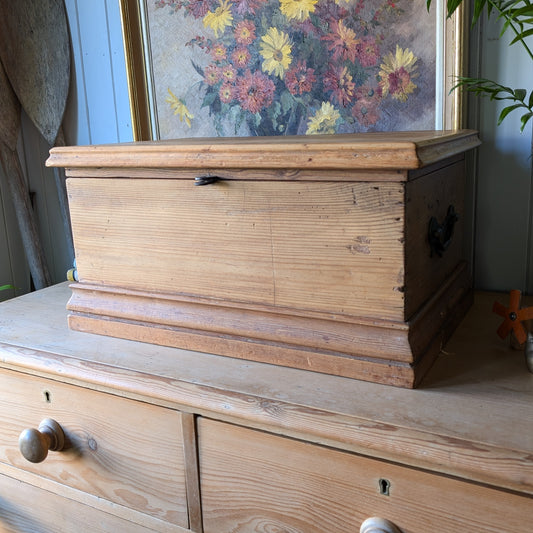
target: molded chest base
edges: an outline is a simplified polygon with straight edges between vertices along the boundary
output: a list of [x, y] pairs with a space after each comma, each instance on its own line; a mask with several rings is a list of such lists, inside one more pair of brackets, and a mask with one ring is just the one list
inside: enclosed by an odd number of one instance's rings
[[[67, 167], [69, 200], [80, 283], [73, 284], [68, 325], [73, 329], [408, 387], [416, 386], [471, 303], [469, 267], [463, 256], [464, 152], [478, 144], [476, 133], [466, 131], [276, 139], [223, 139], [54, 149], [48, 164]], [[195, 177], [216, 176], [215, 182], [196, 187]], [[435, 241], [432, 249], [428, 235]]]

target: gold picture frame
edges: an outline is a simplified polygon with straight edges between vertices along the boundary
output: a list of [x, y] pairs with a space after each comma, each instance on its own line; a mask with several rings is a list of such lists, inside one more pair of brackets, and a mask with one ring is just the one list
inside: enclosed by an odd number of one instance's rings
[[[147, 17], [148, 0], [120, 0], [132, 124], [134, 140], [156, 140], [177, 137], [187, 137], [186, 133], [169, 137], [160, 135], [154, 94], [157, 88], [157, 79], [152, 70], [152, 34], [148, 28]], [[464, 126], [465, 106], [465, 98], [461, 91], [452, 89], [456, 77], [464, 74], [466, 70], [467, 42], [464, 19], [464, 7], [459, 8], [451, 18], [445, 16], [446, 6], [444, 0], [439, 0], [435, 4], [436, 16], [435, 29], [435, 100], [435, 127], [422, 129], [456, 129]], [[158, 4], [183, 4], [167, 1]], [[224, 0], [217, 0], [222, 7]], [[352, 0], [336, 0], [338, 3]], [[316, 0], [307, 0], [314, 5]]]

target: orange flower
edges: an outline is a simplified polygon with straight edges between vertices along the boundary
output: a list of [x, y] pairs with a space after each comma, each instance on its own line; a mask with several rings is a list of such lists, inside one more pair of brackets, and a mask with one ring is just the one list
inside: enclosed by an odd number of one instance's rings
[[333, 60], [348, 60], [354, 63], [357, 52], [357, 46], [360, 41], [353, 30], [345, 26], [343, 20], [340, 20], [332, 24], [332, 32], [321, 39], [329, 41], [328, 49], [333, 52], [332, 56]]

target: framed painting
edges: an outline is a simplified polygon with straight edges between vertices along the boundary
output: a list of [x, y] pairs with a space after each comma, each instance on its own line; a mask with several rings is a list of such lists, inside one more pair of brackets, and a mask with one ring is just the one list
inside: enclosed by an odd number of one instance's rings
[[463, 73], [464, 28], [462, 11], [448, 20], [445, 15], [445, 2], [438, 0], [428, 13], [425, 0], [120, 0], [134, 136], [135, 140], [154, 140], [193, 137], [328, 134], [376, 131], [399, 131], [453, 129], [462, 126], [462, 97], [459, 91], [451, 91], [455, 77]]

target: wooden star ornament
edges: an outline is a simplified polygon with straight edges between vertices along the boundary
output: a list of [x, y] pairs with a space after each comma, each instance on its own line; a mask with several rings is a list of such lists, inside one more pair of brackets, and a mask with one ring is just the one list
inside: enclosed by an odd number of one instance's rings
[[519, 309], [521, 293], [519, 290], [510, 291], [509, 304], [508, 308], [499, 302], [494, 302], [493, 308], [493, 312], [504, 318], [504, 320], [497, 330], [497, 334], [503, 339], [512, 331], [513, 331], [519, 344], [525, 343], [527, 339], [527, 332], [522, 322], [533, 318], [533, 307]]

